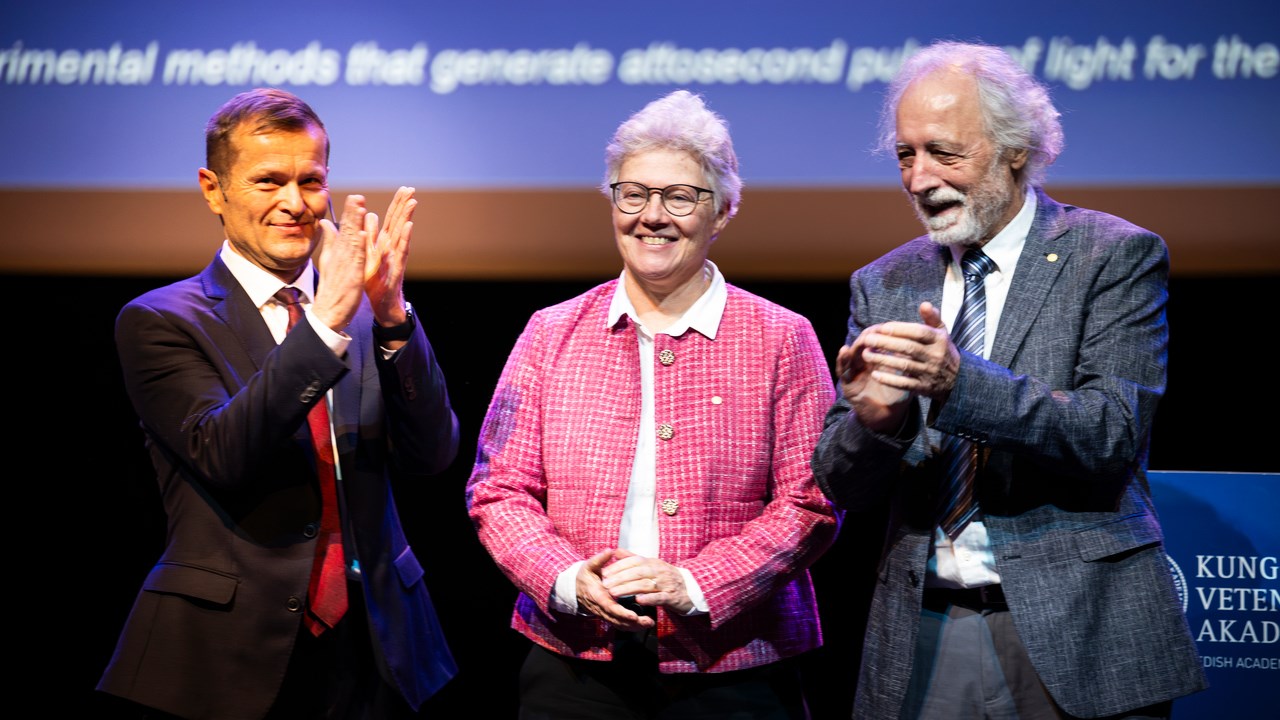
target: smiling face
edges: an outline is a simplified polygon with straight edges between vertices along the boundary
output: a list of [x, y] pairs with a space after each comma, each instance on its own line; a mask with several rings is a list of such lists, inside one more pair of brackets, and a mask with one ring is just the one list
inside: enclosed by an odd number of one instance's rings
[[[701, 272], [711, 245], [728, 221], [727, 211], [718, 196], [701, 195], [702, 200], [688, 216], [674, 217], [665, 209], [659, 193], [651, 193], [648, 204], [637, 214], [626, 214], [612, 204], [612, 217], [617, 245], [627, 271], [628, 280], [651, 296], [664, 297], [688, 286], [702, 283]], [[661, 149], [638, 152], [626, 158], [619, 167], [618, 181], [639, 183], [652, 188], [662, 188], [676, 183], [706, 188], [708, 184], [697, 160], [687, 152]]]
[[230, 137], [233, 161], [228, 170], [220, 176], [203, 167], [199, 173], [201, 189], [209, 208], [222, 218], [227, 239], [238, 253], [286, 282], [292, 282], [306, 264], [320, 237], [319, 220], [324, 217], [329, 205], [326, 159], [326, 137], [322, 128], [310, 127], [300, 130], [253, 133], [242, 123]]
[[903, 183], [918, 216], [935, 242], [944, 245], [981, 245], [998, 233], [1021, 209], [1022, 196], [1014, 173], [1025, 164], [1027, 152], [1001, 154], [986, 134], [976, 83], [972, 78], [952, 70], [941, 70], [915, 81], [904, 93], [897, 109], [896, 147]]

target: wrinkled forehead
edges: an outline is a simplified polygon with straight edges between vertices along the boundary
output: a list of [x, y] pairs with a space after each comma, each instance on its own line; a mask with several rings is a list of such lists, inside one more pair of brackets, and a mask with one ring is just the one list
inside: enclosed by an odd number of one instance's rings
[[898, 103], [896, 115], [898, 133], [900, 137], [906, 128], [931, 127], [953, 134], [987, 134], [976, 80], [968, 74], [949, 68], [944, 68], [925, 75], [909, 84], [905, 89]]

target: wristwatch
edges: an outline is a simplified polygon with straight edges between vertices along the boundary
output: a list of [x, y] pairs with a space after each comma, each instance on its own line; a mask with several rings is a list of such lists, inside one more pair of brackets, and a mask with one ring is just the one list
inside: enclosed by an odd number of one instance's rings
[[402, 341], [410, 338], [416, 326], [416, 321], [412, 305], [408, 302], [405, 302], [406, 320], [399, 325], [387, 327], [382, 326], [375, 320], [372, 327], [374, 338], [380, 342]]

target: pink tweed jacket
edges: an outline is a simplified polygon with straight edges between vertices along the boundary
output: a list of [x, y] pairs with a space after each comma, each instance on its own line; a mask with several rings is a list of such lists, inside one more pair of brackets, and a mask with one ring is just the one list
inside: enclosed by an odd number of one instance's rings
[[[792, 312], [729, 284], [725, 311], [715, 341], [691, 329], [679, 337], [657, 335], [654, 362], [656, 423], [672, 428], [657, 439], [657, 480], [660, 558], [689, 570], [704, 593], [711, 612], [688, 617], [658, 610], [659, 669], [664, 672], [723, 672], [770, 663], [821, 646], [821, 628], [808, 567], [830, 546], [838, 530], [837, 515], [812, 478], [809, 461], [835, 393], [831, 377], [809, 321]], [[551, 651], [584, 659], [609, 660], [614, 631], [598, 617], [566, 615], [547, 608], [557, 575], [571, 564], [617, 544], [641, 413], [640, 369], [635, 325], [627, 318], [605, 327], [617, 279], [533, 315], [508, 359], [483, 424], [476, 461], [467, 489], [468, 508], [482, 544], [520, 591], [511, 626]]]

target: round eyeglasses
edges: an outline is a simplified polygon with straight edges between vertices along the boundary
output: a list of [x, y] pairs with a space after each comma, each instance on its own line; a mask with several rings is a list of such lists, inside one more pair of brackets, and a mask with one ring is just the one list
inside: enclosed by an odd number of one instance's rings
[[637, 182], [616, 182], [609, 185], [612, 190], [613, 200], [618, 209], [627, 214], [637, 214], [647, 206], [652, 193], [659, 192], [664, 207], [669, 214], [679, 217], [686, 216], [693, 212], [697, 205], [703, 199], [702, 194], [713, 195], [713, 191], [707, 189], [685, 184], [675, 184], [660, 188], [650, 188]]

